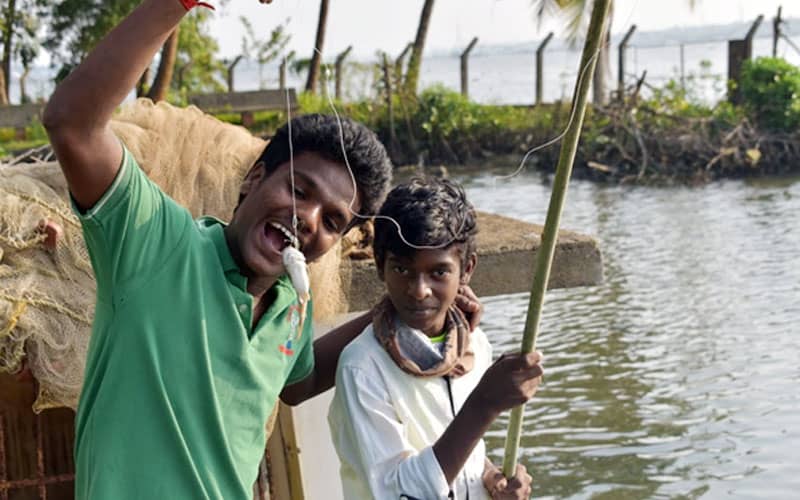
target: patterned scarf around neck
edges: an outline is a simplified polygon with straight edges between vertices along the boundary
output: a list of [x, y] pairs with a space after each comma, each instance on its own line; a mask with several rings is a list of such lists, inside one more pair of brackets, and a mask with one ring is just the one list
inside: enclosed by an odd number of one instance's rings
[[444, 324], [445, 338], [441, 354], [431, 352], [424, 340], [415, 337], [414, 331], [400, 321], [389, 298], [385, 297], [374, 310], [373, 328], [376, 338], [397, 365], [405, 372], [418, 377], [437, 377], [444, 376], [459, 377], [469, 372], [474, 367], [474, 353], [470, 346], [470, 331], [468, 323], [462, 312], [454, 305], [449, 308]]

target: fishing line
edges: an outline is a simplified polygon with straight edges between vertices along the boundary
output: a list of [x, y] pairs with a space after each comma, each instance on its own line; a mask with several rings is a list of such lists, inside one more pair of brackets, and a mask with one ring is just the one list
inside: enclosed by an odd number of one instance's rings
[[[346, 152], [342, 120], [331, 97], [330, 89], [326, 88], [327, 99], [336, 119], [339, 130], [339, 136], [341, 148], [346, 167], [350, 176], [354, 191], [353, 196], [348, 207], [349, 210], [354, 217], [363, 219], [386, 220], [392, 223], [397, 229], [399, 237], [404, 244], [416, 250], [435, 250], [445, 248], [455, 242], [455, 237], [444, 244], [434, 245], [417, 245], [407, 240], [403, 234], [402, 228], [398, 221], [391, 217], [377, 214], [372, 216], [360, 214], [354, 210], [358, 190], [356, 180]], [[466, 218], [464, 218], [456, 234], [461, 232], [466, 222]], [[326, 85], [330, 83], [330, 78], [326, 78]], [[330, 69], [326, 67], [326, 72]]]
[[[295, 180], [293, 147], [292, 132], [292, 121], [289, 86], [285, 86], [285, 95], [287, 110], [287, 125], [289, 153], [289, 159], [292, 205], [292, 219], [291, 224], [295, 240], [299, 245], [298, 230], [299, 223], [297, 213], [296, 195]], [[288, 64], [287, 57], [284, 55], [283, 59], [284, 65]]]
[[[382, 215], [367, 215], [358, 213], [354, 208], [358, 192], [358, 186], [346, 150], [342, 120], [331, 96], [330, 89], [326, 86], [330, 84], [329, 69], [323, 66], [323, 71], [326, 75], [324, 84], [327, 101], [336, 119], [339, 130], [339, 140], [345, 164], [353, 186], [353, 196], [347, 208], [353, 217], [362, 219], [385, 220], [390, 222], [396, 227], [399, 237], [404, 244], [415, 250], [436, 250], [448, 247], [455, 241], [455, 237], [445, 243], [434, 245], [419, 245], [412, 243], [405, 238], [400, 223], [391, 217]], [[534, 153], [555, 144], [565, 136], [577, 113], [577, 108], [573, 101], [571, 109], [570, 117], [562, 132], [552, 139], [527, 151], [517, 169], [510, 174], [502, 176], [495, 176], [493, 180], [508, 180], [514, 178], [522, 172], [529, 157]], [[607, 37], [580, 71], [576, 85], [580, 85], [585, 77], [589, 68], [599, 55], [601, 51], [610, 45], [610, 37]], [[294, 178], [292, 154], [292, 144], [290, 107], [287, 88], [287, 116], [289, 116], [290, 175], [294, 187]], [[293, 223], [295, 234], [297, 233], [297, 222], [295, 193], [293, 188], [292, 192], [293, 210]], [[628, 24], [640, 2], [636, 0], [629, 12], [625, 25]], [[315, 46], [314, 50], [322, 59], [323, 53]], [[457, 233], [461, 232], [466, 221], [465, 218]]]
[[[292, 136], [292, 118], [289, 86], [285, 85], [285, 95], [287, 119], [287, 126], [289, 153], [289, 161], [292, 207], [292, 218], [291, 222], [292, 230], [295, 239], [294, 242], [299, 248], [299, 241], [298, 232], [299, 220], [297, 215], [296, 188], [294, 165], [293, 143]], [[281, 19], [287, 18], [285, 11], [286, 4], [282, 2], [281, 9]], [[288, 56], [285, 52], [282, 58], [284, 67], [288, 69]]]
[[[498, 176], [493, 176], [493, 186], [495, 186], [497, 180], [508, 180], [514, 178], [522, 172], [529, 157], [534, 153], [550, 146], [558, 142], [565, 136], [575, 117], [577, 109], [573, 100], [569, 119], [565, 127], [561, 133], [543, 144], [534, 147], [527, 151], [522, 160], [518, 168], [512, 173], [508, 175]], [[605, 38], [596, 51], [581, 70], [580, 74], [575, 86], [576, 88], [581, 85], [588, 69], [594, 60], [598, 57], [602, 50], [610, 46], [610, 37]], [[636, 0], [630, 10], [623, 26], [629, 25], [633, 15], [638, 6], [639, 0]]]
[[[577, 109], [577, 107], [573, 101], [569, 119], [564, 129], [560, 134], [546, 142], [527, 151], [522, 160], [518, 168], [510, 174], [502, 176], [494, 176], [493, 181], [502, 180], [508, 180], [517, 176], [524, 168], [528, 158], [534, 153], [550, 146], [560, 141], [565, 136], [575, 117]], [[582, 70], [576, 83], [576, 86], [580, 86], [589, 68], [594, 60], [599, 56], [601, 48], [598, 49], [587, 62]]]

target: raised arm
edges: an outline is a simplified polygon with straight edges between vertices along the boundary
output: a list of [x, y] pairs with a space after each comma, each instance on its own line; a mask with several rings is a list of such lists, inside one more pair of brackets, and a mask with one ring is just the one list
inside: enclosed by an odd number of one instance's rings
[[122, 157], [121, 145], [108, 126], [113, 112], [133, 88], [153, 57], [186, 13], [186, 9], [179, 0], [145, 0], [95, 47], [86, 58], [56, 89], [44, 111], [43, 122], [72, 194], [79, 207], [85, 210], [93, 207], [113, 182], [120, 166]]
[[450, 483], [456, 478], [475, 446], [498, 415], [506, 410], [527, 402], [536, 393], [543, 371], [540, 364], [541, 353], [536, 352], [526, 355], [516, 354], [502, 356], [487, 370], [456, 416], [433, 446], [433, 451], [446, 479]]

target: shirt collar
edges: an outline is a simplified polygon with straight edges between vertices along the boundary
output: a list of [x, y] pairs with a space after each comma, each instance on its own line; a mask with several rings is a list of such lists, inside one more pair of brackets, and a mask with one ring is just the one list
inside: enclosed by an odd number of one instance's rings
[[239, 273], [239, 269], [231, 254], [225, 237], [224, 230], [226, 224], [218, 219], [210, 216], [204, 216], [196, 220], [197, 225], [201, 232], [206, 234], [213, 242], [223, 269], [226, 273], [232, 271]]
[[[201, 232], [206, 234], [212, 241], [214, 245], [223, 270], [231, 284], [244, 291], [247, 291], [247, 278], [241, 274], [240, 270], [233, 257], [228, 246], [224, 231], [226, 224], [217, 218], [210, 216], [202, 216], [196, 222], [198, 227]], [[296, 294], [287, 275], [283, 275], [274, 283], [280, 288], [285, 288], [292, 294]]]

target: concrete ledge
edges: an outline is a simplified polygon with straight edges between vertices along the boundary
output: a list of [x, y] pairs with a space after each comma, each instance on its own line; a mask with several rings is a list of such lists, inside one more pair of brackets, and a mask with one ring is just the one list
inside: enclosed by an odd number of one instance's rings
[[[264, 90], [214, 93], [193, 95], [189, 97], [189, 102], [206, 112], [237, 112], [271, 110], [285, 110], [287, 106], [287, 91], [280, 89], [266, 89]], [[288, 89], [290, 105], [293, 110], [297, 107], [297, 100], [295, 88]]]
[[[542, 226], [479, 211], [478, 218], [478, 266], [471, 284], [478, 296], [489, 296], [530, 291], [536, 252], [540, 246]], [[602, 256], [596, 240], [591, 237], [570, 231], [560, 231], [548, 286], [552, 289], [597, 285], [603, 282]], [[383, 293], [383, 286], [377, 277], [372, 260], [350, 261], [342, 266], [342, 280], [350, 311], [368, 310]]]
[[30, 103], [28, 104], [0, 107], [0, 127], [26, 127], [36, 120], [41, 120], [41, 115], [45, 105], [41, 103]]

